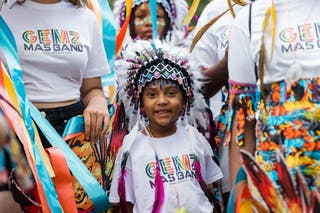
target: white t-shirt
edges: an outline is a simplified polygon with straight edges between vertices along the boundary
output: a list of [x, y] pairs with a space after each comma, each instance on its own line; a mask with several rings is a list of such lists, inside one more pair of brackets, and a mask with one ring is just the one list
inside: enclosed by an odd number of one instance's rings
[[[192, 60], [195, 60], [197, 64], [208, 67], [216, 63], [223, 58], [225, 54], [225, 50], [228, 46], [228, 41], [231, 35], [232, 24], [233, 22], [233, 18], [230, 12], [227, 12], [214, 23], [205, 33], [197, 43], [192, 52]], [[200, 16], [196, 27], [194, 31], [197, 32], [206, 24], [212, 19], [220, 15], [225, 11], [229, 9], [228, 4], [226, 0], [216, 0], [211, 2], [205, 7]], [[216, 121], [223, 103], [221, 100], [223, 95], [219, 92], [210, 99], [210, 108], [213, 114], [214, 118]], [[244, 7], [237, 5], [234, 6], [234, 11], [237, 12]]]
[[[128, 160], [126, 166], [126, 199], [134, 204], [133, 212], [144, 213], [142, 212], [150, 213], [154, 200], [155, 151], [157, 153], [164, 185], [164, 201], [161, 212], [174, 212], [178, 209], [176, 196], [178, 195], [180, 207], [186, 208], [187, 212], [195, 212], [199, 213], [204, 212], [212, 212], [213, 207], [204, 193], [195, 177], [195, 172], [193, 164], [196, 155], [200, 163], [202, 175], [207, 184], [212, 183], [223, 177], [219, 167], [212, 160], [213, 154], [209, 145], [205, 138], [193, 127], [188, 126], [186, 127], [178, 127], [177, 132], [171, 136], [160, 138], [151, 138], [139, 132], [135, 138], [130, 148]], [[123, 153], [128, 142], [126, 137], [122, 148], [116, 160], [114, 175], [109, 198], [111, 203], [119, 203], [118, 188], [118, 182], [121, 160]], [[191, 139], [196, 140], [192, 142]]]
[[[208, 67], [216, 63], [223, 58], [225, 54], [225, 50], [228, 46], [228, 42], [230, 38], [233, 21], [233, 18], [230, 12], [228, 12], [221, 17], [206, 31], [202, 37], [198, 42], [193, 50], [191, 59], [196, 61], [197, 64]], [[228, 4], [226, 0], [216, 0], [211, 2], [205, 7], [200, 16], [195, 30], [195, 34], [206, 24], [212, 19], [220, 15], [225, 11], [229, 9]], [[220, 165], [223, 172], [224, 176], [221, 183], [223, 192], [229, 192], [229, 175], [228, 148], [221, 146], [220, 151]], [[210, 98], [210, 108], [213, 115], [214, 122], [217, 122], [220, 111], [224, 103], [222, 100], [222, 91], [217, 93], [217, 94]], [[236, 4], [233, 8], [236, 13], [244, 7]]]
[[109, 72], [109, 68], [103, 45], [100, 31], [97, 22], [96, 16], [86, 7], [77, 7], [66, 1], [62, 1], [55, 4], [40, 4], [30, 0], [26, 0], [23, 4], [15, 4], [11, 7], [5, 4], [0, 13], [12, 31], [16, 41], [21, 64], [23, 72], [23, 79], [29, 100], [36, 102], [55, 102], [80, 99], [80, 89], [83, 79], [97, 77], [101, 76]]
[[[319, 1], [315, 0], [302, 1], [300, 0], [289, 0], [285, 1], [279, 0], [275, 0], [276, 15], [275, 40], [274, 51], [271, 58], [272, 37], [270, 30], [265, 37], [265, 44], [267, 52], [266, 60], [264, 68], [264, 83], [276, 82], [287, 79], [293, 72], [295, 67], [300, 66], [303, 70], [297, 78], [310, 78], [319, 77], [320, 63], [319, 57], [320, 53], [320, 17], [319, 13], [320, 7]], [[251, 41], [249, 37], [249, 7], [244, 9], [236, 16], [233, 32], [229, 44], [229, 58], [228, 62], [229, 74], [229, 79], [240, 82], [256, 84], [256, 80], [254, 68], [256, 62], [259, 67], [259, 54], [261, 43], [262, 29], [262, 25], [267, 8], [271, 6], [271, 0], [265, 1], [260, 0], [252, 4], [251, 27]], [[271, 27], [271, 22], [269, 22], [269, 27]]]

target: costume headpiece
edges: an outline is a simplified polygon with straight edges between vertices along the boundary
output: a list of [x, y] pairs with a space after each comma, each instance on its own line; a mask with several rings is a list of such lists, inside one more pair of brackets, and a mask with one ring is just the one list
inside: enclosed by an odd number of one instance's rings
[[201, 126], [205, 126], [205, 118], [203, 118], [206, 104], [204, 99], [200, 92], [200, 84], [199, 80], [200, 76], [196, 77], [195, 74], [201, 75], [200, 72], [191, 73], [190, 71], [191, 67], [187, 58], [174, 53], [172, 49], [167, 45], [158, 40], [156, 40], [153, 47], [150, 41], [137, 40], [128, 44], [121, 53], [121, 60], [118, 64], [118, 89], [119, 99], [124, 102], [129, 121], [129, 129], [136, 123], [137, 118], [137, 114], [139, 114], [140, 100], [141, 95], [145, 86], [155, 80], [162, 79], [176, 82], [183, 91], [186, 98], [186, 109], [184, 113], [187, 119], [183, 119], [190, 124], [195, 124], [196, 117]]

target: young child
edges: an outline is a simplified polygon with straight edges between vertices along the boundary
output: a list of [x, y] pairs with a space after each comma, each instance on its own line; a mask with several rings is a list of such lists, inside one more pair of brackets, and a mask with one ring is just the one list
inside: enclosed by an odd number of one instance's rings
[[[185, 0], [156, 0], [157, 4], [157, 16], [158, 36], [160, 40], [164, 40], [169, 41], [176, 45], [177, 45], [185, 39], [188, 34], [188, 27], [183, 25], [183, 21], [188, 12], [188, 5]], [[152, 38], [152, 24], [149, 0], [133, 0], [131, 6], [132, 10], [128, 27], [127, 33], [124, 40], [124, 45], [135, 39], [140, 39], [147, 40]], [[118, 0], [115, 1], [113, 13], [114, 13], [116, 23], [116, 27], [120, 30], [123, 26], [125, 22], [126, 16], [126, 0]]]
[[111, 203], [119, 204], [123, 212], [129, 211], [138, 212], [174, 212], [179, 211], [186, 212], [213, 212], [213, 198], [208, 187], [223, 177], [219, 167], [212, 161], [213, 153], [206, 139], [192, 125], [196, 125], [196, 120], [203, 123], [202, 112], [204, 111], [205, 103], [203, 98], [199, 92], [199, 84], [193, 75], [189, 74], [190, 66], [187, 59], [168, 52], [169, 47], [156, 40], [154, 46], [148, 41], [139, 40], [129, 44], [122, 53], [122, 70], [119, 83], [119, 90], [120, 98], [126, 106], [126, 112], [132, 112], [128, 114], [130, 133], [125, 136], [123, 145], [117, 157], [114, 175], [109, 198]]

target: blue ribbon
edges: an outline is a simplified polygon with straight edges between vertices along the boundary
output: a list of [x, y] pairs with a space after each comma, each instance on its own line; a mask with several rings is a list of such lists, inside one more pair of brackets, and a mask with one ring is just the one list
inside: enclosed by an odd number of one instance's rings
[[38, 174], [39, 178], [43, 185], [43, 188], [45, 192], [49, 206], [53, 212], [63, 212], [58, 199], [56, 191], [50, 176], [44, 164], [37, 146], [34, 140], [34, 131], [31, 118], [30, 111], [27, 100], [24, 85], [22, 79], [22, 71], [20, 65], [15, 42], [14, 37], [11, 32], [7, 25], [0, 15], [0, 45], [6, 57], [7, 63], [16, 91], [20, 91], [17, 93], [20, 107], [22, 112], [22, 117], [24, 120], [30, 138], [35, 159], [35, 164]]
[[106, 53], [110, 69], [110, 73], [106, 74], [107, 75], [102, 76], [102, 84], [103, 86], [107, 86], [114, 85], [114, 78], [115, 72], [114, 67], [114, 63], [116, 44], [116, 30], [115, 23], [112, 11], [108, 2], [109, 1], [103, 0], [98, 0], [101, 11], [102, 23], [102, 31], [103, 41], [105, 52]]
[[156, 0], [150, 0], [149, 2], [151, 14], [152, 26], [152, 37], [154, 41], [158, 36], [157, 18], [157, 5]]
[[63, 133], [63, 138], [68, 135], [84, 132], [84, 119], [82, 115], [78, 115], [80, 116], [75, 116], [70, 119], [69, 120], [67, 124]]

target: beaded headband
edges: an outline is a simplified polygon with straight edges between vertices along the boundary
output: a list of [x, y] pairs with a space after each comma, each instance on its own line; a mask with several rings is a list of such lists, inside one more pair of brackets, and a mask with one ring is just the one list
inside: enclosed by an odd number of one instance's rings
[[121, 59], [117, 70], [119, 70], [117, 78], [119, 99], [120, 98], [126, 106], [127, 113], [138, 114], [139, 111], [141, 94], [146, 86], [153, 81], [161, 79], [176, 82], [183, 91], [186, 97], [185, 104], [186, 104], [185, 115], [188, 119], [189, 123], [193, 123], [195, 118], [198, 118], [202, 116], [195, 116], [196, 112], [204, 112], [206, 104], [203, 97], [200, 93], [200, 82], [198, 81], [200, 77], [196, 77], [194, 73], [190, 73], [190, 64], [187, 58], [173, 53], [172, 52], [167, 45], [158, 40], [154, 41], [155, 49], [152, 45], [150, 41], [136, 40], [127, 45], [120, 54]]

